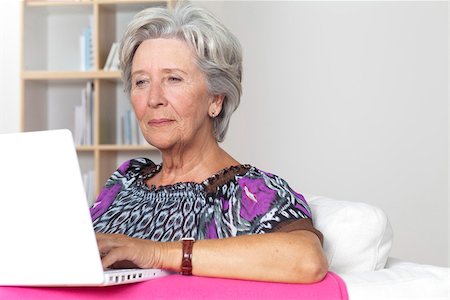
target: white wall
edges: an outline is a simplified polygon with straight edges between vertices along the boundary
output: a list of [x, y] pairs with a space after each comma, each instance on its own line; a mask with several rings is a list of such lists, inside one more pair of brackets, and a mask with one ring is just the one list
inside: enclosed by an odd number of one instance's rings
[[394, 229], [395, 239], [392, 256], [424, 263], [448, 265], [448, 99], [447, 2], [285, 2], [251, 1], [247, 2], [206, 2], [201, 4], [211, 9], [240, 38], [244, 51], [244, 93], [240, 107], [232, 119], [231, 128], [224, 146], [241, 162], [250, 163], [284, 177], [299, 192], [325, 195], [339, 199], [371, 203], [386, 210]]
[[19, 78], [20, 70], [20, 49], [19, 45], [20, 39], [20, 2], [17, 0], [2, 1], [0, 12], [0, 38], [0, 89], [1, 93], [0, 100], [0, 133], [16, 132], [20, 131], [20, 82]]
[[[449, 218], [448, 197], [448, 50], [447, 2], [331, 2], [206, 2], [201, 4], [212, 10], [240, 39], [244, 49], [244, 94], [241, 105], [232, 120], [231, 127], [224, 147], [243, 163], [249, 163], [282, 176], [299, 192], [325, 195], [345, 200], [362, 201], [381, 207], [386, 211], [394, 228], [395, 242], [392, 255], [409, 260], [448, 266]], [[0, 87], [3, 95], [0, 99], [0, 133], [19, 131], [19, 83], [18, 79], [19, 1], [6, 1], [0, 11], [0, 26], [9, 29], [0, 31]]]

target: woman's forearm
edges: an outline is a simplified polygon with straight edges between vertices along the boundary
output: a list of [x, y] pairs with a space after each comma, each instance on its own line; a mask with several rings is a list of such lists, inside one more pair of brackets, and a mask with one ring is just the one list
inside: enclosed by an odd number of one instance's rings
[[[308, 283], [320, 281], [325, 276], [328, 266], [319, 241], [316, 235], [308, 231], [295, 231], [287, 233], [274, 233], [242, 236], [231, 238], [208, 240], [200, 240], [195, 242], [193, 250], [192, 263], [193, 275], [266, 281], [279, 282]], [[163, 259], [163, 267], [179, 271], [181, 264], [181, 242], [167, 243], [166, 254]]]

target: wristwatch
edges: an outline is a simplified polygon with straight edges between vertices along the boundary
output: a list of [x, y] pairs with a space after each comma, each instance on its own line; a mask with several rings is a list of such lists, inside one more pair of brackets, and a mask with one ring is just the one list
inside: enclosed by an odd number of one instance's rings
[[181, 274], [184, 275], [192, 275], [192, 259], [193, 245], [195, 241], [194, 238], [183, 238], [181, 239], [182, 243], [182, 255]]

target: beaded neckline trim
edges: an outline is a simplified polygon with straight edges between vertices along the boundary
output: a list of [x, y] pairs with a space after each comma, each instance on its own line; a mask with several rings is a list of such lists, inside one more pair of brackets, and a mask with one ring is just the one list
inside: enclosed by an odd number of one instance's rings
[[191, 181], [187, 182], [180, 182], [169, 185], [164, 185], [157, 187], [154, 184], [150, 187], [144, 182], [152, 177], [161, 170], [162, 166], [162, 162], [161, 164], [154, 164], [147, 167], [143, 168], [139, 177], [140, 181], [143, 183], [143, 187], [153, 191], [160, 190], [164, 190], [171, 189], [183, 186], [202, 186], [205, 188], [209, 186], [212, 186], [218, 183], [218, 181], [228, 181], [236, 175], [241, 175], [246, 173], [252, 166], [248, 164], [244, 164], [232, 166], [223, 169], [217, 172], [206, 179], [201, 183]]

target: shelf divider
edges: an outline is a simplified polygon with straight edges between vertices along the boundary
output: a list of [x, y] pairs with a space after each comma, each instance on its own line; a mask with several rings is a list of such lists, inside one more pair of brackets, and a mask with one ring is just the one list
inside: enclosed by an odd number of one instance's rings
[[21, 75], [23, 80], [79, 80], [102, 79], [121, 79], [120, 71], [107, 71], [99, 70], [97, 71], [23, 71]]

